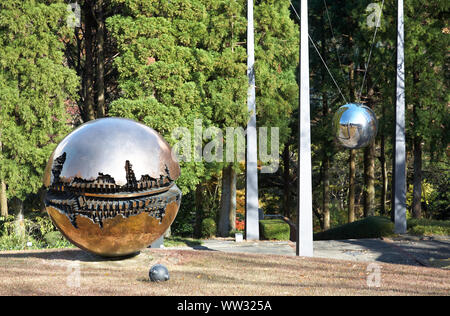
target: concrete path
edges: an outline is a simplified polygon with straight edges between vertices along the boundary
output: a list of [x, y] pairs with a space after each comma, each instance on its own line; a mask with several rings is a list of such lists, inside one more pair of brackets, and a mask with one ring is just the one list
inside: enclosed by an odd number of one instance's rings
[[[432, 238], [420, 238], [412, 236], [404, 236], [400, 238], [386, 239], [331, 240], [329, 241], [314, 241], [314, 257], [367, 262], [380, 262], [419, 266], [432, 266], [443, 262], [447, 262], [444, 266], [448, 266], [448, 260], [450, 257], [450, 237]], [[238, 243], [230, 239], [211, 239], [207, 240], [203, 240], [201, 246], [194, 246], [193, 248], [199, 250], [207, 250], [240, 253], [269, 254], [291, 256], [295, 256], [295, 243], [288, 241], [244, 241]]]

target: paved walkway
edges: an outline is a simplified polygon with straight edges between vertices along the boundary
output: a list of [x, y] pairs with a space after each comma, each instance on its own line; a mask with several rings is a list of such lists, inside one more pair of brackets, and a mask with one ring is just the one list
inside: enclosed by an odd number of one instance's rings
[[[314, 241], [314, 257], [370, 262], [380, 262], [420, 266], [442, 266], [450, 268], [449, 260], [450, 256], [450, 237], [428, 238], [420, 238], [412, 236], [404, 236], [400, 238], [386, 239], [331, 240], [329, 241]], [[203, 240], [201, 246], [195, 246], [189, 249], [244, 253], [267, 254], [295, 256], [295, 243], [287, 241], [246, 241], [238, 243], [230, 239], [210, 239], [208, 240]]]

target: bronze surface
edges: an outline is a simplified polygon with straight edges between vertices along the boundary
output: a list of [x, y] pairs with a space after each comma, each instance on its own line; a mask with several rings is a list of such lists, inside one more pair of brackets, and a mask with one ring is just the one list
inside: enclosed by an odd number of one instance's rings
[[148, 246], [162, 235], [169, 228], [176, 216], [181, 202], [181, 192], [174, 182], [180, 175], [180, 168], [167, 142], [153, 129], [131, 120], [118, 118], [107, 118], [89, 122], [81, 126], [64, 138], [51, 155], [44, 174], [44, 182], [47, 192], [44, 202], [48, 213], [55, 225], [70, 242], [83, 249], [101, 256], [111, 257], [124, 256], [135, 253]]
[[120, 215], [105, 220], [102, 228], [87, 217], [81, 216], [77, 216], [76, 220], [77, 224], [77, 228], [74, 227], [68, 217], [61, 211], [53, 207], [47, 207], [47, 211], [55, 225], [70, 242], [82, 249], [96, 254], [101, 256], [110, 257], [124, 256], [138, 252], [148, 246], [162, 235], [172, 223], [177, 213], [180, 203], [175, 201], [168, 204], [166, 208], [166, 214], [161, 222], [146, 213], [142, 213], [126, 218]]

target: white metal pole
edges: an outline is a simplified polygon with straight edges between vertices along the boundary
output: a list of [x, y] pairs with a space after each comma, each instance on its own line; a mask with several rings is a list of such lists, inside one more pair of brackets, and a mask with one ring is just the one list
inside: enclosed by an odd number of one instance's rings
[[247, 126], [247, 136], [246, 173], [246, 240], [259, 240], [259, 219], [258, 186], [257, 163], [257, 143], [256, 120], [256, 107], [255, 84], [255, 78], [254, 65], [255, 61], [254, 48], [254, 33], [253, 10], [253, 0], [248, 0], [248, 18], [247, 41], [247, 51], [248, 55], [247, 66], [247, 71], [249, 83], [248, 90], [248, 110], [251, 116]]
[[394, 181], [395, 187], [394, 209], [395, 213], [395, 233], [401, 234], [406, 233], [407, 226], [406, 223], [406, 160], [405, 137], [405, 76], [404, 53], [404, 17], [403, 0], [398, 0], [398, 20], [397, 24], [398, 29], [397, 34], [397, 76], [396, 101], [395, 152], [395, 177]]
[[310, 119], [309, 64], [308, 19], [308, 9], [307, 0], [300, 0], [301, 21], [300, 26], [300, 93], [299, 126], [299, 133], [298, 190], [298, 213], [297, 246], [296, 252], [297, 256], [313, 256], [313, 250], [312, 191], [311, 154]]

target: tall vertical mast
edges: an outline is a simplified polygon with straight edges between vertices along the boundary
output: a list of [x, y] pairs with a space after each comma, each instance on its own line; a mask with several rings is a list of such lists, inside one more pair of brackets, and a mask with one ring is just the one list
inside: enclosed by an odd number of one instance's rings
[[403, 0], [398, 0], [397, 45], [397, 76], [396, 99], [396, 113], [395, 136], [395, 161], [394, 188], [395, 192], [394, 197], [395, 225], [395, 233], [406, 233], [406, 160], [405, 137], [405, 76], [404, 53], [404, 19]]
[[256, 121], [256, 107], [255, 84], [255, 78], [254, 65], [255, 61], [254, 48], [254, 34], [253, 11], [253, 0], [248, 0], [248, 18], [247, 41], [247, 51], [248, 55], [247, 66], [247, 71], [249, 84], [248, 89], [248, 110], [251, 116], [247, 126], [247, 136], [246, 171], [246, 240], [259, 240], [258, 186], [257, 167], [257, 144]]
[[307, 0], [300, 0], [301, 7], [300, 44], [300, 93], [299, 126], [299, 153], [298, 170], [299, 174], [298, 179], [298, 222], [296, 255], [300, 256], [313, 256], [313, 251], [312, 192], [311, 154], [310, 119], [309, 67], [308, 28], [308, 9]]

